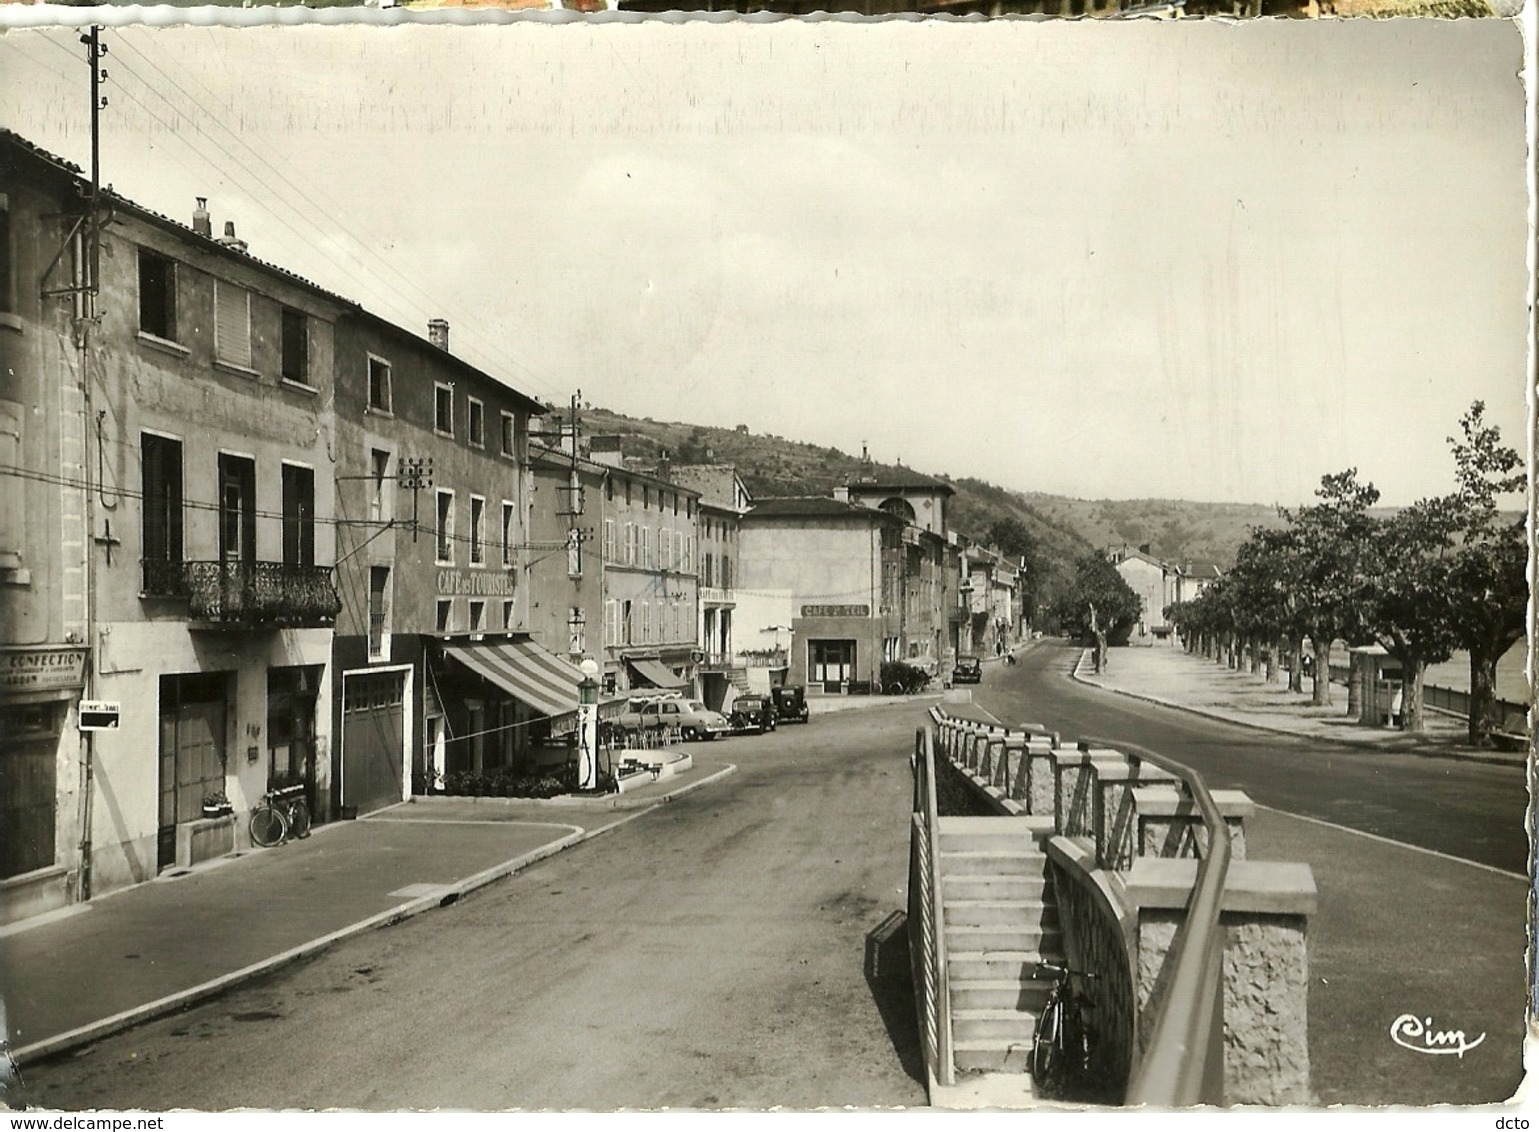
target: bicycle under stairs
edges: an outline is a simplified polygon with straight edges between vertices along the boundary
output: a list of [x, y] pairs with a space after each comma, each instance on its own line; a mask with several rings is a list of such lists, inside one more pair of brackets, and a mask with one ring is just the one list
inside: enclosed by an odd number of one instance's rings
[[1031, 1093], [1026, 1074], [1037, 1015], [1051, 987], [1051, 980], [1033, 978], [1038, 960], [1063, 962], [1062, 939], [1048, 861], [1040, 839], [1051, 832], [1051, 817], [939, 817], [939, 877], [949, 982], [953, 1057], [959, 1084], [978, 1075], [1009, 1075], [1009, 1087]]

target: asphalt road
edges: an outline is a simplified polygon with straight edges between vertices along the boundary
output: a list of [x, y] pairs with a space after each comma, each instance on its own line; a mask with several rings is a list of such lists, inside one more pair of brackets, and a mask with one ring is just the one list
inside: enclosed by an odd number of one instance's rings
[[[739, 773], [442, 909], [353, 940], [261, 984], [27, 1071], [26, 1100], [50, 1108], [609, 1110], [921, 1106], [925, 1103], [903, 936], [876, 942], [905, 901], [910, 783], [907, 755], [922, 707], [908, 704], [822, 716], [770, 736], [723, 740], [710, 749], [738, 763]], [[1466, 1104], [1506, 1100], [1521, 1077], [1525, 881], [1493, 870], [1524, 871], [1523, 778], [1517, 771], [1306, 743], [1231, 726], [1072, 684], [1065, 675], [1074, 651], [1048, 642], [1011, 668], [990, 665], [975, 698], [1003, 718], [1138, 742], [1190, 763], [1214, 786], [1241, 786], [1266, 807], [1246, 830], [1253, 857], [1309, 861], [1321, 896], [1310, 930], [1310, 1050], [1319, 1104]], [[1419, 1055], [1390, 1041], [1388, 1025], [1406, 1011], [1486, 1038], [1464, 1058]]]
[[[1522, 1081], [1526, 990], [1527, 846], [1523, 831], [1526, 785], [1520, 769], [1383, 752], [1271, 734], [1079, 685], [1067, 677], [1081, 650], [1050, 640], [1027, 652], [1016, 667], [991, 666], [974, 698], [1004, 720], [1040, 722], [1059, 731], [1066, 744], [1088, 735], [1136, 743], [1183, 761], [1200, 772], [1208, 786], [1240, 788], [1266, 807], [1247, 822], [1246, 841], [1251, 859], [1303, 861], [1313, 872], [1319, 900], [1308, 934], [1311, 1083], [1318, 1105], [1467, 1105], [1507, 1101]], [[1461, 1030], [1479, 1044], [1462, 1056], [1431, 1055], [1395, 1042], [1390, 1027], [1404, 1014], [1433, 1019], [1435, 1030]]]
[[1035, 721], [1059, 731], [1065, 744], [1090, 736], [1136, 743], [1182, 761], [1200, 773], [1209, 788], [1243, 788], [1258, 803], [1526, 876], [1529, 849], [1524, 827], [1527, 787], [1520, 768], [1385, 752], [1259, 731], [1105, 692], [1064, 679], [1081, 653], [1079, 647], [1051, 639], [1024, 653], [1017, 667], [991, 666], [974, 699], [1008, 722]]
[[819, 717], [771, 735], [717, 741], [710, 752], [738, 763], [740, 772], [447, 907], [345, 943], [307, 963], [213, 1003], [111, 1038], [71, 1058], [28, 1068], [26, 1100], [54, 1108], [226, 1108], [689, 1109], [925, 1105], [903, 933], [880, 946], [871, 938], [905, 903], [911, 782], [907, 756], [921, 709], [902, 705]]

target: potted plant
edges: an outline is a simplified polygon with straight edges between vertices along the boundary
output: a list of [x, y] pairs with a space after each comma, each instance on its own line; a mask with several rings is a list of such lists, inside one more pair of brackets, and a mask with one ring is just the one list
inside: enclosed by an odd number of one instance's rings
[[233, 807], [224, 791], [212, 791], [204, 795], [202, 806], [203, 816], [207, 818], [224, 816], [233, 813]]

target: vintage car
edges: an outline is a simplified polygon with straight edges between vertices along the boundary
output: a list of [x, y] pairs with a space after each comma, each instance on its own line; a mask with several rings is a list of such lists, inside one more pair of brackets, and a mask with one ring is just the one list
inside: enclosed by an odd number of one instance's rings
[[757, 694], [738, 695], [731, 708], [728, 718], [734, 732], [751, 732], [762, 734], [767, 731], [773, 731], [776, 727], [776, 713], [773, 701], [769, 696]]
[[796, 722], [807, 723], [809, 716], [809, 711], [805, 697], [805, 688], [800, 685], [784, 685], [771, 689], [777, 722]]
[[962, 656], [957, 658], [952, 673], [952, 684], [974, 683], [981, 683], [981, 660], [974, 656]]
[[633, 700], [614, 722], [626, 732], [635, 733], [654, 730], [675, 729], [683, 740], [712, 739], [730, 732], [730, 725], [722, 714], [706, 708], [700, 701], [681, 697], [646, 699], [643, 701]]

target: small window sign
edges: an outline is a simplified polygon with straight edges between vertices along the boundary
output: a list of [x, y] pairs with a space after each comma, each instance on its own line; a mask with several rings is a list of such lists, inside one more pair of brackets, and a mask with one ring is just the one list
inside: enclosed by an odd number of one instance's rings
[[78, 726], [81, 731], [114, 730], [118, 729], [120, 720], [120, 701], [103, 701], [81, 700], [79, 708], [79, 717]]

